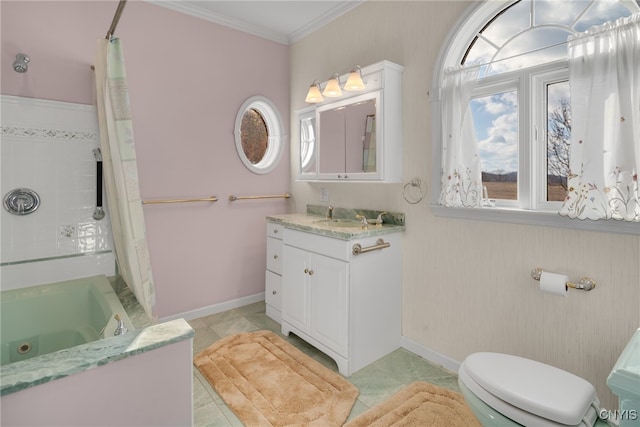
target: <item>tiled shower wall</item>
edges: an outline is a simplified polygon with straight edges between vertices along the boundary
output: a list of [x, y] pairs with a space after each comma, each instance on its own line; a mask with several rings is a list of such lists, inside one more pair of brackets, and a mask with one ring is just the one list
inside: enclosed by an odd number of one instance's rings
[[0, 287], [4, 290], [99, 274], [114, 275], [115, 266], [108, 213], [101, 221], [92, 218], [96, 203], [96, 161], [92, 150], [100, 146], [95, 107], [85, 105], [10, 96], [1, 96], [1, 169], [0, 186], [3, 199], [9, 191], [15, 188], [30, 188], [40, 195], [40, 207], [33, 213], [26, 215], [12, 215], [3, 207], [1, 214]]

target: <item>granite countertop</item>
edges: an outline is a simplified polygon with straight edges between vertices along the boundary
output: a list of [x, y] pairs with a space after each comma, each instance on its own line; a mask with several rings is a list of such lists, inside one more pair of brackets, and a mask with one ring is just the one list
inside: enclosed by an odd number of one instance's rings
[[388, 212], [383, 216], [383, 225], [370, 224], [364, 229], [355, 215], [363, 215], [370, 221], [375, 220], [382, 211], [378, 211], [354, 209], [334, 208], [333, 220], [326, 220], [327, 206], [307, 205], [307, 213], [298, 213], [267, 216], [267, 221], [280, 224], [287, 228], [308, 232], [344, 240], [351, 240], [405, 231], [404, 213]]

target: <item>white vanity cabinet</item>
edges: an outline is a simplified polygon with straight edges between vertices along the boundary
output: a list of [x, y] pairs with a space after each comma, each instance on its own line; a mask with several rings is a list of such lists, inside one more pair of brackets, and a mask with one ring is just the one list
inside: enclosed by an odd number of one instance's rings
[[282, 270], [283, 226], [279, 224], [267, 222], [267, 247], [265, 279], [265, 292], [266, 314], [280, 324], [281, 312], [281, 294]]
[[[347, 376], [396, 349], [400, 346], [401, 328], [401, 237], [400, 233], [346, 240], [285, 228], [283, 242], [282, 287], [282, 313], [281, 317], [282, 333], [286, 335], [292, 332], [336, 360], [340, 373]], [[355, 255], [352, 247], [358, 243], [362, 248], [376, 247], [380, 238], [391, 246]]]

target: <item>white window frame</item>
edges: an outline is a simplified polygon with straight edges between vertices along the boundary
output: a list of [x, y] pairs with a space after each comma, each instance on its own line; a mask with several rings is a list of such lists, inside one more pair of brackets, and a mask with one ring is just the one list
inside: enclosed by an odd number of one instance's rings
[[[284, 134], [281, 116], [275, 105], [267, 98], [263, 96], [252, 96], [243, 102], [237, 113], [234, 128], [235, 144], [238, 155], [240, 159], [247, 169], [256, 174], [268, 174], [277, 166], [283, 154], [284, 150], [286, 136]], [[244, 152], [242, 145], [241, 125], [244, 114], [251, 109], [258, 111], [264, 121], [267, 128], [268, 140], [268, 144], [266, 152], [261, 160], [255, 164], [251, 163]]]
[[531, 105], [537, 107], [532, 112], [531, 118], [532, 122], [532, 131], [531, 140], [534, 141], [535, 149], [531, 151], [535, 157], [532, 160], [532, 164], [535, 165], [535, 175], [538, 179], [532, 183], [532, 202], [531, 206], [534, 210], [558, 212], [562, 206], [562, 202], [558, 201], [547, 201], [547, 184], [546, 180], [547, 174], [547, 135], [548, 127], [547, 94], [546, 87], [550, 84], [568, 81], [569, 77], [568, 65], [564, 61], [555, 66], [545, 67], [545, 71], [536, 74], [531, 76], [532, 86], [532, 100]]
[[[514, 89], [518, 89], [519, 140], [518, 157], [519, 161], [518, 178], [518, 202], [501, 201], [492, 207], [485, 206], [479, 208], [445, 207], [438, 203], [441, 190], [441, 161], [442, 139], [440, 82], [446, 68], [459, 66], [458, 59], [453, 53], [465, 52], [469, 39], [458, 36], [481, 27], [488, 17], [493, 16], [514, 0], [501, 1], [487, 1], [474, 3], [452, 28], [441, 50], [434, 69], [432, 87], [429, 92], [432, 112], [432, 179], [431, 210], [437, 216], [474, 220], [485, 220], [519, 224], [536, 225], [640, 235], [639, 224], [612, 220], [586, 221], [560, 216], [557, 212], [562, 202], [546, 202], [546, 115], [545, 84], [568, 79], [567, 60], [552, 62], [543, 66], [485, 77], [474, 91], [473, 98]], [[532, 110], [532, 105], [537, 105], [536, 109]]]

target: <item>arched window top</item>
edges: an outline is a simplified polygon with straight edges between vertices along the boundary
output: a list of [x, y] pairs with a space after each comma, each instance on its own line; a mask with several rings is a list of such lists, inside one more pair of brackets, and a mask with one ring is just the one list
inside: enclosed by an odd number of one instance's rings
[[452, 42], [444, 65], [449, 67], [470, 66], [478, 66], [480, 78], [529, 67], [533, 64], [540, 65], [566, 58], [566, 42], [569, 35], [585, 31], [590, 27], [640, 12], [639, 2], [635, 0], [512, 0], [504, 2], [485, 1], [471, 13], [459, 28]]

